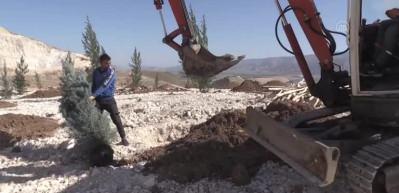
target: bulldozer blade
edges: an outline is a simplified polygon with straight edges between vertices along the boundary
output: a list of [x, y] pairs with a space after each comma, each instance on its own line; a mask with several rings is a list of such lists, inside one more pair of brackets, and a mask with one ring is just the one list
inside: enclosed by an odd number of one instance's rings
[[330, 147], [298, 131], [272, 119], [260, 110], [249, 107], [247, 110], [247, 120], [246, 131], [253, 139], [280, 158], [306, 178], [321, 187], [324, 187], [334, 182], [339, 158], [340, 156], [340, 150], [335, 147]]
[[236, 58], [233, 56], [227, 54], [223, 56], [216, 56], [211, 53], [206, 49], [202, 47], [197, 48], [199, 49], [194, 50], [192, 46], [184, 46], [181, 51], [181, 56], [183, 64], [183, 68], [186, 74], [190, 76], [207, 77], [211, 77], [216, 75], [232, 67], [238, 63], [246, 57], [244, 56], [240, 56]]

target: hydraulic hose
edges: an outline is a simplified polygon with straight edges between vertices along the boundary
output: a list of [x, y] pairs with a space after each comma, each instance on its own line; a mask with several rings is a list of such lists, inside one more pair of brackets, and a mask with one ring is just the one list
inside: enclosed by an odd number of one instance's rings
[[[331, 54], [335, 56], [337, 55], [341, 55], [349, 51], [349, 47], [345, 50], [340, 52], [336, 52], [336, 42], [332, 34], [343, 35], [341, 36], [347, 37], [347, 35], [341, 32], [334, 31], [326, 29], [324, 25], [325, 24], [321, 24], [322, 29], [322, 33], [314, 28], [311, 24], [311, 19], [305, 22], [308, 24], [310, 29], [315, 33], [321, 36], [327, 40]], [[306, 13], [303, 9], [299, 8], [294, 8], [290, 6], [287, 6], [279, 16], [277, 19], [275, 26], [275, 35], [279, 45], [287, 52], [293, 55], [294, 55], [294, 52], [287, 48], [282, 42], [279, 36], [278, 30], [279, 24], [282, 18], [286, 13], [295, 9], [301, 11], [305, 14]]]
[[289, 11], [294, 10], [289, 6], [287, 6], [279, 16], [276, 22], [275, 27], [275, 35], [277, 40], [279, 44], [282, 48], [283, 49], [287, 52], [293, 55], [295, 55], [293, 51], [289, 50], [281, 41], [281, 40], [279, 36], [278, 29], [280, 22], [280, 21], [285, 14], [286, 13]]

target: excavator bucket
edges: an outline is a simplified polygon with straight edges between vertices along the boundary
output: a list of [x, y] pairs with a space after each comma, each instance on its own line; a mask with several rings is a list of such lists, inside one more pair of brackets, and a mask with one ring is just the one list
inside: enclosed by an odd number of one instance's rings
[[240, 56], [236, 58], [234, 56], [227, 54], [223, 56], [216, 56], [211, 53], [206, 49], [196, 44], [197, 45], [186, 46], [182, 47], [181, 54], [182, 61], [184, 70], [186, 74], [190, 76], [207, 77], [211, 77], [216, 75], [232, 67], [238, 63], [246, 57], [244, 56]]
[[247, 110], [247, 120], [246, 131], [253, 139], [280, 158], [305, 177], [312, 182], [319, 185], [320, 187], [324, 187], [334, 182], [340, 153], [339, 149], [335, 147], [330, 147], [304, 134], [293, 128], [287, 126], [272, 119], [260, 110], [249, 107]]

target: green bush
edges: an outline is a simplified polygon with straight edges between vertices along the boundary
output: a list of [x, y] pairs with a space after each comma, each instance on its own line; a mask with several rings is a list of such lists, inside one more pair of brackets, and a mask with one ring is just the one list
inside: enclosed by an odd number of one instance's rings
[[28, 67], [28, 66], [25, 62], [24, 57], [22, 56], [17, 64], [17, 68], [15, 70], [15, 75], [13, 81], [14, 87], [16, 90], [18, 94], [22, 94], [25, 92], [28, 85], [28, 84], [25, 78], [25, 75], [29, 72]]
[[4, 61], [3, 67], [3, 71], [1, 75], [1, 81], [3, 89], [1, 93], [1, 96], [6, 99], [7, 99], [11, 98], [13, 89], [10, 81], [8, 75], [6, 63]]

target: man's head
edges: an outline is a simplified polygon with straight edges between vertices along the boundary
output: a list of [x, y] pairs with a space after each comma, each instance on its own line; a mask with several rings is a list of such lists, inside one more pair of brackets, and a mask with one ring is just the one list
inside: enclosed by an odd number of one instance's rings
[[110, 56], [106, 54], [102, 54], [99, 59], [100, 61], [100, 66], [102, 69], [106, 69], [110, 67], [111, 63], [111, 58]]
[[387, 10], [386, 13], [387, 16], [392, 19], [399, 18], [399, 8], [392, 8], [394, 9]]

